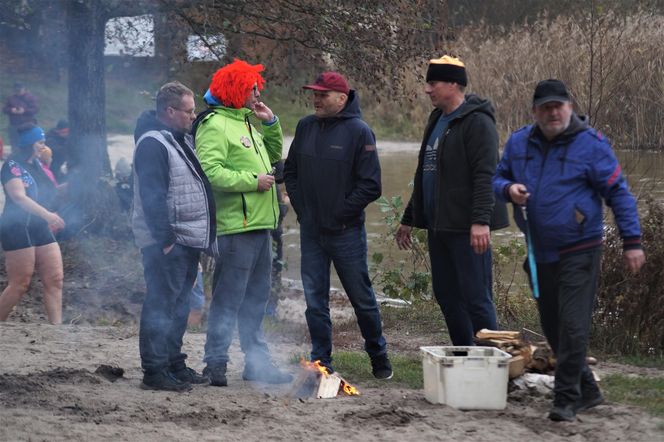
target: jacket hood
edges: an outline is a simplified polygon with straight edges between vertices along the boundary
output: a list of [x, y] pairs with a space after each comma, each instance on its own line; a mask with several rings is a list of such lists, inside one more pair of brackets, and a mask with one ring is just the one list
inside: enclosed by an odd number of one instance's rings
[[474, 94], [469, 94], [465, 96], [465, 100], [461, 107], [460, 112], [458, 118], [462, 118], [469, 114], [473, 112], [482, 112], [486, 114], [495, 122], [495, 110], [490, 101], [482, 98]]
[[173, 132], [173, 130], [166, 126], [157, 119], [155, 110], [146, 110], [139, 116], [134, 133], [134, 142], [137, 142], [140, 137], [147, 132], [151, 130], [167, 130]]
[[333, 116], [324, 118], [319, 118], [319, 120], [349, 119], [352, 118], [361, 118], [362, 114], [360, 109], [359, 96], [355, 90], [350, 90], [347, 102], [343, 109], [338, 113]]

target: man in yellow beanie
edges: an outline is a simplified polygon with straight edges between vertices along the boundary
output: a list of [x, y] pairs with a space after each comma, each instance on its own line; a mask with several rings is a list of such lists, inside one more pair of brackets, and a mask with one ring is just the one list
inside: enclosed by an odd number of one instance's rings
[[495, 126], [494, 109], [489, 101], [472, 94], [466, 95], [467, 75], [464, 63], [458, 58], [447, 55], [429, 61], [425, 89], [434, 108], [430, 115], [424, 134], [415, 175], [412, 195], [403, 215], [396, 239], [400, 249], [411, 248], [411, 227], [427, 229], [433, 291], [445, 318], [452, 343], [456, 346], [469, 346], [474, 344], [473, 337], [482, 328], [497, 329], [496, 313], [492, 298], [492, 280], [490, 230], [505, 227], [509, 224], [504, 203], [496, 205], [492, 189], [492, 179], [498, 160], [498, 136]]

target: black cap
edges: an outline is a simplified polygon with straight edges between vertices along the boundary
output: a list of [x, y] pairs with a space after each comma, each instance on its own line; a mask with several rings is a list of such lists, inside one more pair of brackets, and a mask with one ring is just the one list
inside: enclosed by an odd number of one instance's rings
[[546, 103], [555, 101], [558, 102], [569, 102], [571, 101], [569, 93], [565, 85], [562, 81], [554, 79], [547, 79], [539, 82], [536, 87], [533, 98], [533, 106], [539, 106]]

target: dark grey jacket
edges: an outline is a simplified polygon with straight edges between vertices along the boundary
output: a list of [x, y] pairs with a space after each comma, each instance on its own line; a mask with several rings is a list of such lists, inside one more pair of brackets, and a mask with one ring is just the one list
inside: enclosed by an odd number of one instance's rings
[[492, 187], [492, 180], [498, 161], [498, 136], [495, 126], [494, 110], [490, 102], [470, 93], [461, 108], [458, 116], [449, 122], [448, 128], [442, 136], [439, 144], [437, 160], [436, 199], [434, 219], [431, 226], [425, 222], [422, 183], [422, 171], [424, 154], [428, 139], [442, 111], [436, 108], [430, 115], [424, 134], [415, 175], [413, 193], [403, 215], [401, 224], [421, 228], [427, 228], [438, 232], [457, 233], [469, 233], [472, 224], [488, 225], [493, 229], [503, 228], [510, 225], [505, 204], [495, 200]]

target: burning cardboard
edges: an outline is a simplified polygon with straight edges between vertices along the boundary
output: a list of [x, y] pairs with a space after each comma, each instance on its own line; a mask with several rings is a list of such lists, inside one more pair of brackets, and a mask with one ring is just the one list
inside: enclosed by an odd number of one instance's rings
[[358, 390], [337, 373], [329, 373], [329, 370], [318, 361], [311, 362], [303, 360], [300, 363], [302, 369], [293, 384], [291, 395], [300, 398], [314, 397], [319, 398], [332, 398], [337, 397], [340, 393], [351, 396], [360, 394]]

